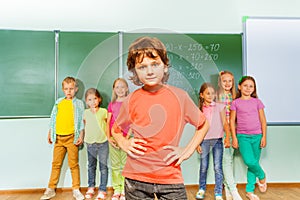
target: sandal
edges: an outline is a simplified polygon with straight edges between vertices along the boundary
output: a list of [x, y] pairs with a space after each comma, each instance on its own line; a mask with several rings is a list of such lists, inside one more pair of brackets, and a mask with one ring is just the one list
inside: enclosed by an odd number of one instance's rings
[[95, 193], [95, 189], [93, 188], [88, 188], [88, 190], [85, 195], [85, 198], [90, 199], [92, 198]]
[[260, 200], [260, 198], [256, 195], [253, 193], [246, 193], [246, 197], [250, 200]]
[[265, 183], [260, 183], [259, 180], [257, 182], [259, 191], [263, 193], [267, 191], [267, 183], [265, 179]]

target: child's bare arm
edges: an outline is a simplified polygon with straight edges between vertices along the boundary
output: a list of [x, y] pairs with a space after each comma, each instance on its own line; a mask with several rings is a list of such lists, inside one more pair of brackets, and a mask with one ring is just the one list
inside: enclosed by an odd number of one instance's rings
[[79, 137], [76, 142], [75, 145], [78, 146], [82, 144], [84, 140], [84, 131], [82, 131], [84, 130], [80, 131], [80, 133]]
[[170, 164], [177, 160], [176, 164], [174, 165], [176, 166], [180, 165], [183, 161], [188, 159], [194, 152], [195, 150], [200, 144], [203, 140], [208, 130], [209, 126], [209, 124], [207, 120], [205, 120], [205, 122], [201, 129], [197, 130], [193, 137], [185, 148], [183, 148], [172, 146], [165, 146], [164, 149], [170, 149], [173, 151], [167, 155], [164, 159], [167, 163], [168, 164]]
[[262, 129], [262, 133], [261, 146], [260, 144], [261, 148], [267, 147], [266, 146], [266, 138], [267, 126], [265, 114], [263, 109], [260, 109], [259, 112], [259, 116], [261, 124]]
[[233, 148], [238, 148], [238, 143], [236, 135], [236, 128], [235, 124], [236, 118], [236, 111], [232, 110], [231, 109], [230, 116], [230, 127], [232, 139], [232, 144]]
[[224, 144], [225, 148], [229, 148], [231, 146], [230, 142], [231, 134], [229, 124], [226, 119], [226, 113], [225, 109], [220, 113], [221, 115], [222, 122], [223, 124], [223, 128], [225, 132], [225, 136], [226, 135], [224, 140]]
[[49, 129], [48, 134], [47, 140], [49, 144], [52, 144], [51, 133], [51, 129]]

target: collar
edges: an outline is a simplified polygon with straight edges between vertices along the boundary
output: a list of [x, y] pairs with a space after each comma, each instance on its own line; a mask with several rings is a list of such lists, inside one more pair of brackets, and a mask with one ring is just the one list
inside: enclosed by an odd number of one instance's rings
[[203, 107], [208, 107], [206, 108], [210, 107], [213, 107], [217, 104], [214, 102], [212, 102], [212, 103], [208, 105], [204, 104]]

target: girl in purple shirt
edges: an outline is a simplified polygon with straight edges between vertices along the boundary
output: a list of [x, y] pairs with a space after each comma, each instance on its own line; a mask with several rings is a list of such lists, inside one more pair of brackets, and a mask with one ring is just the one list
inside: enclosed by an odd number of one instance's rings
[[248, 168], [247, 175], [246, 195], [248, 199], [253, 200], [259, 200], [258, 196], [254, 194], [255, 187], [256, 181], [258, 185], [260, 192], [266, 192], [267, 188], [266, 177], [265, 173], [259, 163], [261, 153], [261, 149], [266, 146], [266, 120], [264, 112], [264, 106], [262, 102], [257, 98], [256, 88], [256, 84], [254, 78], [250, 76], [243, 76], [240, 80], [238, 84], [238, 91], [237, 98], [233, 101], [231, 105], [230, 120], [230, 124], [232, 135], [232, 146], [239, 149], [243, 159]]

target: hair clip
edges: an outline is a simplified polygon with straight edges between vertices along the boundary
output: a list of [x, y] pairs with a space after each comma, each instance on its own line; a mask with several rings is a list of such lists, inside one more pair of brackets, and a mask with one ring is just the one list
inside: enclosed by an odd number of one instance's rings
[[243, 80], [244, 79], [248, 77], [249, 76], [243, 76], [239, 79], [238, 84], [240, 84]]

